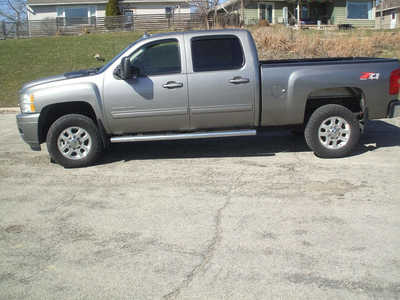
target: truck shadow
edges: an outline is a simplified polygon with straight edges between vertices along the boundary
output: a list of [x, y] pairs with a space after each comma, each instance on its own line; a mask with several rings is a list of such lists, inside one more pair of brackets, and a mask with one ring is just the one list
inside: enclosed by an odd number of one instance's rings
[[366, 129], [361, 138], [359, 148], [355, 151], [353, 155], [357, 155], [362, 154], [369, 151], [373, 151], [380, 148], [400, 146], [400, 127], [396, 126], [384, 121], [380, 120], [372, 120], [367, 123]]
[[[233, 157], [242, 157], [273, 156], [277, 153], [286, 152], [311, 152], [306, 143], [303, 136], [294, 135], [288, 130], [281, 130], [272, 131], [264, 131], [260, 135], [252, 137], [239, 137], [215, 139], [181, 140], [113, 144], [110, 150], [105, 154], [103, 158], [98, 164], [106, 164], [121, 161], [156, 159], [204, 158]], [[400, 146], [400, 128], [380, 120], [375, 120], [369, 122], [365, 133], [361, 139], [359, 147], [351, 156], [360, 155], [369, 151], [384, 147]]]

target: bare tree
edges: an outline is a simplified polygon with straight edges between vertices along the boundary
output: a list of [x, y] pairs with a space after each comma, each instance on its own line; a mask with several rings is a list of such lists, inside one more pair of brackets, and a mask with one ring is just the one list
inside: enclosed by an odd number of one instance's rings
[[5, 0], [2, 7], [0, 7], [0, 16], [7, 20], [11, 22], [14, 22], [16, 27], [16, 37], [19, 38], [20, 34], [20, 30], [21, 20], [22, 20], [27, 17], [26, 16], [27, 8], [26, 4], [26, 0]]
[[205, 24], [207, 29], [209, 29], [208, 18], [208, 9], [209, 11], [208, 5], [208, 1], [206, 0], [189, 0], [188, 2], [191, 7], [194, 7], [195, 10], [200, 16], [203, 20]]
[[217, 11], [218, 6], [219, 2], [219, 0], [212, 0], [211, 3], [211, 9], [213, 9], [214, 16], [213, 17], [213, 22], [214, 26], [216, 25]]
[[207, 29], [209, 29], [208, 15], [213, 11], [213, 15], [214, 23], [215, 24], [217, 13], [217, 8], [220, 0], [188, 0], [189, 5], [190, 5], [196, 9], [196, 10], [204, 20]]

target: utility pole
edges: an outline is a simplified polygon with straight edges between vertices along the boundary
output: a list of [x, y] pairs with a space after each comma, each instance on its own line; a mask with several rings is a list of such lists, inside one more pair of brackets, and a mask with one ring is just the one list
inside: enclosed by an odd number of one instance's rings
[[297, 24], [299, 28], [301, 25], [301, 20], [300, 16], [301, 16], [300, 12], [301, 6], [301, 0], [298, 0], [297, 3]]
[[244, 26], [244, 0], [241, 0], [241, 7], [240, 11], [241, 9], [240, 16], [240, 25], [241, 25], [243, 24]]

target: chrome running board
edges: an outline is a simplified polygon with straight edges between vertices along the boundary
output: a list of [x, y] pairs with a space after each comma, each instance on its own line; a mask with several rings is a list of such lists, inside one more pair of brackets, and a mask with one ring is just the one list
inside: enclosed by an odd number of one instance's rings
[[133, 142], [146, 141], [152, 141], [173, 140], [190, 139], [213, 138], [227, 137], [246, 136], [253, 136], [257, 134], [257, 131], [254, 129], [247, 130], [241, 130], [219, 131], [200, 132], [188, 133], [166, 134], [151, 134], [141, 135], [121, 136], [117, 136], [110, 139], [111, 143]]

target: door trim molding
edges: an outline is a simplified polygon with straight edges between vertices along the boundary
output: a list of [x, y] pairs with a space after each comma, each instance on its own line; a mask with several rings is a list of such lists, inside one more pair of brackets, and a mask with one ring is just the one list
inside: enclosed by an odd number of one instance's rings
[[179, 108], [163, 109], [152, 109], [140, 110], [136, 110], [125, 108], [124, 108], [120, 110], [116, 109], [111, 112], [112, 118], [115, 119], [145, 117], [158, 117], [165, 116], [182, 115], [186, 115], [187, 113], [187, 108], [185, 107], [177, 107]]
[[225, 113], [249, 111], [253, 111], [254, 109], [253, 104], [236, 104], [232, 105], [222, 105], [208, 106], [204, 106], [190, 107], [190, 113], [194, 115], [200, 114], [217, 113]]

